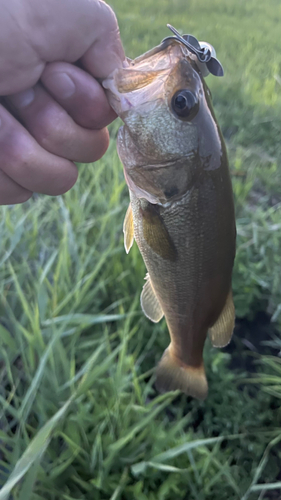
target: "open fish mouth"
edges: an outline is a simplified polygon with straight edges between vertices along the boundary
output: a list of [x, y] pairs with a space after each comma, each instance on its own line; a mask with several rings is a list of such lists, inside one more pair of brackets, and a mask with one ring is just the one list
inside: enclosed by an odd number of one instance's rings
[[[161, 84], [157, 79], [154, 86], [151, 85], [151, 81], [147, 81], [145, 85], [137, 88], [129, 87], [131, 88], [127, 93], [123, 88], [131, 86], [131, 82], [126, 82], [126, 74], [123, 82], [119, 85], [114, 78], [109, 78], [102, 84], [106, 90], [107, 97], [111, 106], [122, 119], [126, 113], [137, 108], [141, 110], [142, 106], [149, 106], [149, 111], [152, 111], [157, 108], [162, 100], [158, 95]], [[138, 90], [142, 90], [142, 92], [137, 92]]]
[[103, 82], [103, 86], [105, 89], [110, 104], [116, 113], [122, 118], [123, 114], [133, 109], [140, 108], [145, 104], [149, 103], [149, 109], [151, 111], [158, 106], [161, 99], [158, 95], [163, 95], [163, 90], [165, 79], [169, 72], [169, 70], [162, 70], [161, 75], [156, 71], [145, 72], [136, 70], [132, 68], [126, 69], [119, 69], [115, 72]]
[[134, 60], [127, 59], [124, 61], [123, 68], [118, 68], [102, 82], [110, 104], [118, 115], [122, 118], [122, 115], [134, 108], [138, 108], [149, 102], [149, 111], [153, 110], [150, 106], [157, 106], [159, 103], [159, 95], [164, 99], [165, 92], [164, 89], [165, 82], [169, 74], [176, 63], [184, 57], [194, 57], [186, 48], [171, 40], [163, 43], [147, 52]]

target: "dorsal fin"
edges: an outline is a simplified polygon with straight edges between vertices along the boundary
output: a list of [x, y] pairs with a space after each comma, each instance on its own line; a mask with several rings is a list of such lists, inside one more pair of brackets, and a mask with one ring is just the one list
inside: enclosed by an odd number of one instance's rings
[[133, 244], [134, 238], [134, 234], [133, 217], [131, 204], [130, 202], [125, 216], [123, 226], [124, 240], [124, 244], [127, 255], [128, 254]]
[[230, 290], [224, 307], [219, 317], [214, 325], [210, 328], [209, 333], [210, 338], [212, 343], [214, 347], [224, 347], [230, 342], [232, 335], [235, 323], [235, 310], [232, 295], [232, 291]]
[[160, 321], [164, 314], [161, 306], [156, 295], [152, 286], [149, 274], [147, 274], [145, 279], [147, 280], [144, 286], [142, 291], [140, 300], [142, 309], [145, 315], [152, 321], [156, 323]]

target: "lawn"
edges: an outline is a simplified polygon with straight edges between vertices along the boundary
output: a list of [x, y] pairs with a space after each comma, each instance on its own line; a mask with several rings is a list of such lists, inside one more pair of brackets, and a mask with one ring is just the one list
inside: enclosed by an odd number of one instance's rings
[[127, 257], [123, 245], [122, 223], [128, 203], [128, 194], [114, 140], [121, 122], [117, 121], [110, 126], [111, 143], [107, 154], [96, 164], [79, 166], [79, 180], [70, 193], [58, 198], [36, 196], [22, 206], [1, 207], [0, 276], [0, 373], [1, 379], [0, 402], [0, 500], [242, 500], [281, 499], [281, 356], [281, 53], [280, 40], [281, 6], [279, 0], [211, 0], [141, 0], [129, 2], [114, 0], [112, 4], [119, 21], [122, 39], [128, 56], [133, 58], [156, 45], [168, 34], [167, 23], [214, 45], [225, 70], [225, 78], [207, 77], [212, 92], [215, 111], [227, 144], [236, 206], [238, 236], [233, 285], [237, 317], [236, 334], [229, 348], [217, 350], [207, 341], [204, 354], [210, 390], [206, 401], [199, 402], [178, 393], [158, 394], [154, 389], [153, 369], [168, 344], [168, 335], [165, 320], [154, 326], [141, 314], [139, 298], [146, 270], [135, 244]]

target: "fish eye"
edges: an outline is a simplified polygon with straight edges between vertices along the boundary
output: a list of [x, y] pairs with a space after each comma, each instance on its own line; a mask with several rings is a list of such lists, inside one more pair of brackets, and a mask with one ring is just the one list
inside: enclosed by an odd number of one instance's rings
[[191, 91], [187, 90], [180, 90], [173, 96], [172, 101], [172, 108], [174, 112], [178, 117], [182, 118], [186, 118], [190, 119], [194, 117], [198, 111], [199, 105], [197, 97]]

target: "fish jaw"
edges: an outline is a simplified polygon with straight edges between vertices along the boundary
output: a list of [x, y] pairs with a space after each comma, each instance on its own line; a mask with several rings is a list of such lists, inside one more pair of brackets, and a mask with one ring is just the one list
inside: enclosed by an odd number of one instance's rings
[[135, 143], [132, 139], [126, 126], [122, 126], [118, 131], [117, 144], [117, 150], [124, 167], [124, 173], [125, 179], [130, 191], [138, 198], [143, 198], [153, 204], [165, 205], [179, 200], [189, 192], [200, 175], [200, 163], [196, 157], [196, 152], [191, 152], [190, 155], [183, 158], [177, 158], [161, 163], [157, 162], [152, 158], [150, 162], [136, 147]]
[[[169, 71], [167, 70], [163, 70], [159, 79], [159, 72], [152, 72], [140, 74], [140, 72], [130, 68], [123, 69], [117, 69], [103, 82], [103, 86], [106, 90], [107, 97], [111, 106], [120, 118], [124, 120], [129, 112], [138, 109], [140, 113], [145, 106], [145, 111], [151, 113], [157, 107], [164, 101], [158, 96], [164, 94], [163, 86], [164, 86], [165, 77]], [[131, 91], [129, 85], [125, 83], [129, 81], [132, 81]]]
[[[153, 204], [161, 203], [161, 199], [157, 196], [157, 192], [153, 185], [151, 190], [145, 180], [145, 168], [142, 167], [146, 164], [146, 160], [136, 148], [133, 142], [126, 136], [128, 135], [125, 126], [121, 126], [118, 132], [117, 143], [117, 148], [118, 154], [123, 164], [124, 177], [130, 192], [134, 194], [138, 198], [142, 198]], [[137, 175], [138, 170], [143, 182], [140, 182]], [[139, 169], [134, 168], [138, 162]], [[129, 158], [133, 162], [130, 166]], [[123, 158], [124, 154], [126, 158]]]
[[164, 43], [152, 49], [134, 60], [127, 59], [123, 64], [123, 67], [115, 69], [102, 83], [107, 95], [110, 104], [121, 119], [129, 111], [133, 109], [145, 107], [147, 112], [153, 111], [153, 100], [161, 98], [165, 98], [165, 91], [164, 86], [168, 76], [173, 68], [185, 57], [189, 56], [191, 61], [195, 57], [184, 47], [177, 43]]

